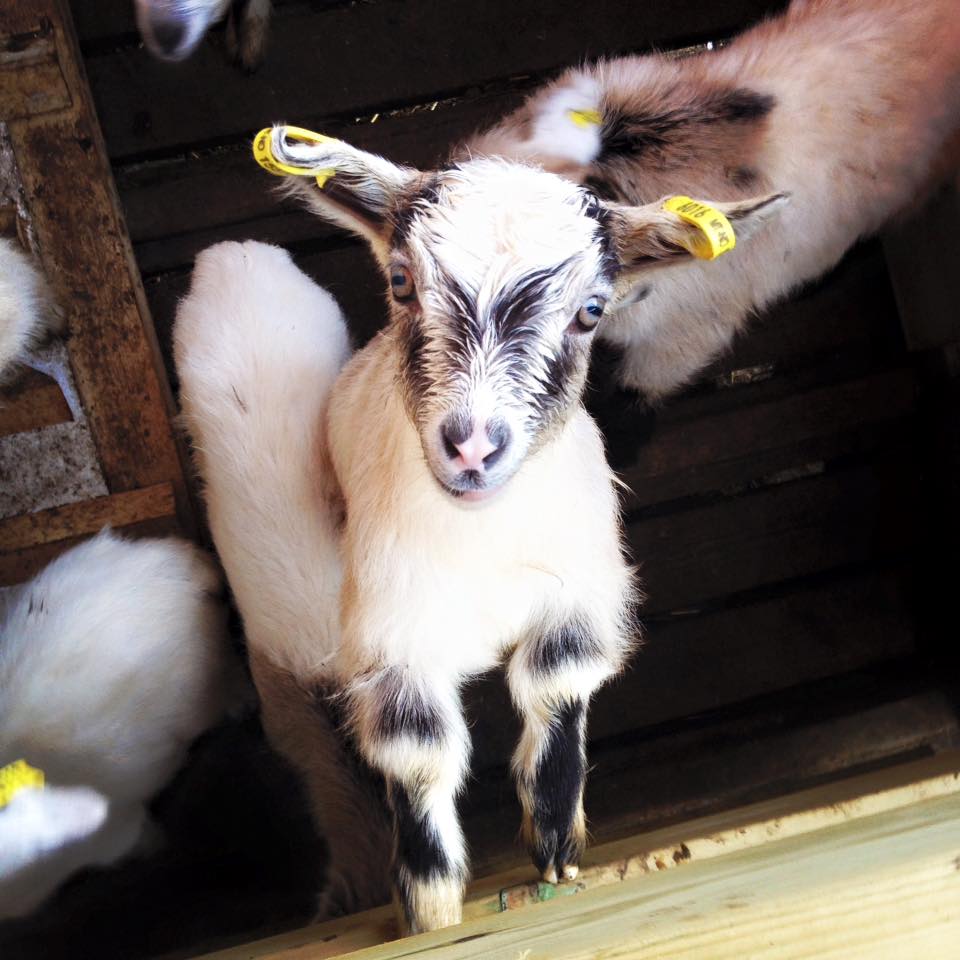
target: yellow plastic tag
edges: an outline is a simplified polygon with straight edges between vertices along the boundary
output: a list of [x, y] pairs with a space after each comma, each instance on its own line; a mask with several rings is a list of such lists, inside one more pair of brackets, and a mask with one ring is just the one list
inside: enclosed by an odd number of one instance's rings
[[664, 202], [663, 209], [675, 213], [685, 221], [697, 227], [701, 231], [688, 248], [695, 257], [707, 260], [712, 260], [735, 248], [736, 242], [735, 233], [727, 217], [718, 210], [708, 205], [685, 196], [674, 196]]
[[584, 128], [594, 125], [600, 125], [602, 121], [601, 113], [595, 109], [589, 109], [581, 110], [569, 109], [568, 114], [573, 123], [579, 127]]
[[[292, 166], [278, 161], [274, 156], [272, 150], [272, 128], [265, 128], [256, 135], [253, 142], [253, 155], [258, 164], [273, 175], [315, 176], [319, 188], [323, 188], [327, 181], [335, 175], [336, 171], [330, 168], [305, 168]], [[330, 137], [295, 126], [286, 126], [281, 128], [284, 137], [306, 143], [319, 144], [329, 142], [335, 142], [335, 138]]]
[[17, 793], [28, 788], [42, 788], [44, 784], [44, 776], [42, 771], [28, 765], [25, 760], [20, 759], [0, 768], [0, 810], [8, 805]]

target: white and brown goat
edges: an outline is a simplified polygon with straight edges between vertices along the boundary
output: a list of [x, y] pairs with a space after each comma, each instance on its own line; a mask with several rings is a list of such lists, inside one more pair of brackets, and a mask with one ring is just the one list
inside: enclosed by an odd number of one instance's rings
[[[462, 683], [502, 662], [524, 729], [513, 759], [527, 837], [535, 863], [548, 881], [574, 878], [584, 842], [585, 711], [591, 694], [620, 667], [630, 645], [634, 583], [621, 548], [618, 500], [599, 431], [581, 404], [593, 334], [618, 281], [649, 266], [649, 258], [670, 245], [688, 242], [695, 229], [657, 206], [616, 213], [578, 185], [539, 170], [495, 159], [476, 159], [430, 175], [404, 169], [335, 141], [316, 146], [288, 143], [280, 127], [272, 135], [272, 153], [287, 165], [336, 171], [323, 190], [292, 177], [314, 208], [369, 240], [391, 287], [391, 319], [387, 328], [349, 363], [330, 394], [326, 423], [328, 453], [344, 505], [340, 630], [332, 667], [360, 753], [385, 777], [395, 828], [395, 886], [412, 931], [457, 922], [468, 863], [455, 805], [469, 764], [469, 738], [459, 697]], [[724, 207], [745, 232], [778, 204], [774, 197]]]
[[[466, 143], [464, 155], [497, 155], [533, 164], [581, 183], [603, 198], [629, 204], [648, 203], [672, 192], [730, 202], [773, 189], [792, 198], [742, 255], [709, 263], [694, 261], [621, 286], [600, 334], [622, 351], [621, 383], [654, 402], [688, 381], [726, 347], [750, 315], [831, 268], [857, 239], [872, 233], [942, 176], [957, 168], [960, 139], [960, 4], [953, 0], [795, 0], [783, 15], [761, 24], [723, 48], [680, 59], [656, 55], [624, 58], [569, 70], [496, 127]], [[491, 206], [504, 201], [491, 195]]]

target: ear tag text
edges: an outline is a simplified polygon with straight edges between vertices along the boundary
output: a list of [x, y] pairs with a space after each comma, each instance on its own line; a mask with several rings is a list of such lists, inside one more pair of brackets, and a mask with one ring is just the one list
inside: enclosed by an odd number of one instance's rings
[[726, 216], [718, 210], [708, 205], [685, 196], [674, 196], [663, 202], [663, 209], [675, 214], [688, 223], [698, 228], [700, 232], [687, 247], [692, 255], [700, 259], [712, 260], [734, 249], [736, 242], [734, 230]]
[[27, 764], [25, 760], [20, 759], [0, 768], [0, 809], [4, 808], [13, 800], [14, 796], [23, 790], [31, 788], [39, 789], [44, 787], [44, 775], [42, 771]]
[[[272, 152], [272, 128], [265, 128], [257, 134], [253, 142], [253, 154], [256, 161], [261, 167], [276, 176], [290, 175], [315, 177], [318, 187], [323, 188], [328, 180], [336, 174], [335, 168], [306, 168], [293, 166], [277, 160]], [[285, 126], [280, 129], [284, 138], [310, 144], [335, 143], [337, 139], [294, 126]]]
[[587, 109], [581, 110], [571, 109], [567, 111], [572, 122], [577, 126], [581, 128], [586, 128], [590, 126], [600, 125], [602, 121], [601, 113], [595, 109]]

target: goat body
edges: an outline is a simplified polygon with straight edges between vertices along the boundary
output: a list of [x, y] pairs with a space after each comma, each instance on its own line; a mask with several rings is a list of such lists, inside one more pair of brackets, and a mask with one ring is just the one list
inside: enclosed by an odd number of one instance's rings
[[[953, 0], [795, 0], [784, 15], [760, 24], [721, 49], [679, 59], [656, 55], [622, 58], [570, 70], [538, 92], [509, 118], [465, 144], [464, 155], [496, 155], [541, 166], [585, 185], [607, 200], [639, 205], [675, 193], [731, 201], [772, 189], [789, 195], [792, 201], [762, 227], [745, 250], [714, 263], [688, 262], [643, 278], [623, 293], [621, 308], [606, 320], [600, 335], [623, 350], [621, 382], [655, 401], [690, 379], [728, 345], [749, 316], [832, 267], [857, 239], [874, 232], [940, 176], [956, 169], [960, 136], [960, 6]], [[599, 112], [599, 123], [572, 121], [584, 111]]]
[[174, 336], [181, 405], [204, 486], [210, 529], [243, 620], [253, 676], [258, 690], [266, 733], [274, 747], [293, 764], [308, 790], [312, 811], [330, 847], [330, 864], [321, 913], [368, 908], [388, 900], [389, 831], [379, 797], [373, 796], [368, 777], [339, 737], [337, 710], [332, 700], [335, 661], [340, 640], [339, 598], [342, 575], [338, 540], [342, 509], [326, 463], [324, 419], [330, 389], [349, 353], [346, 328], [336, 301], [298, 270], [285, 250], [251, 242], [218, 244], [198, 255], [189, 293], [178, 309]]
[[129, 852], [138, 842], [146, 821], [145, 805], [182, 764], [189, 743], [222, 716], [229, 698], [227, 646], [219, 577], [212, 563], [197, 548], [176, 539], [127, 542], [106, 531], [60, 556], [8, 600], [0, 629], [0, 766], [21, 757], [43, 770], [51, 788], [21, 798], [19, 793], [7, 810], [0, 812], [0, 831], [16, 830], [17, 840], [0, 859], [0, 917], [22, 914], [36, 907], [71, 872], [85, 865], [110, 863]]

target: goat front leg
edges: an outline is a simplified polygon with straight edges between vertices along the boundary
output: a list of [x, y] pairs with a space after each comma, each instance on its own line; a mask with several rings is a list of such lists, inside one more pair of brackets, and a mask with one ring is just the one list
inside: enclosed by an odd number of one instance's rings
[[523, 721], [523, 731], [512, 761], [523, 812], [523, 834], [535, 865], [547, 883], [576, 879], [586, 840], [583, 794], [586, 772], [586, 713], [590, 695], [616, 670], [616, 663], [588, 627], [575, 619], [522, 643], [512, 657], [506, 674], [511, 695]]
[[366, 761], [386, 777], [387, 797], [394, 817], [394, 890], [410, 933], [416, 933], [460, 923], [467, 866], [465, 844], [456, 809], [456, 798], [465, 778], [469, 757], [469, 735], [463, 717], [457, 686], [447, 678], [425, 677], [407, 666], [394, 666], [365, 673], [348, 684], [348, 695], [357, 741]]

